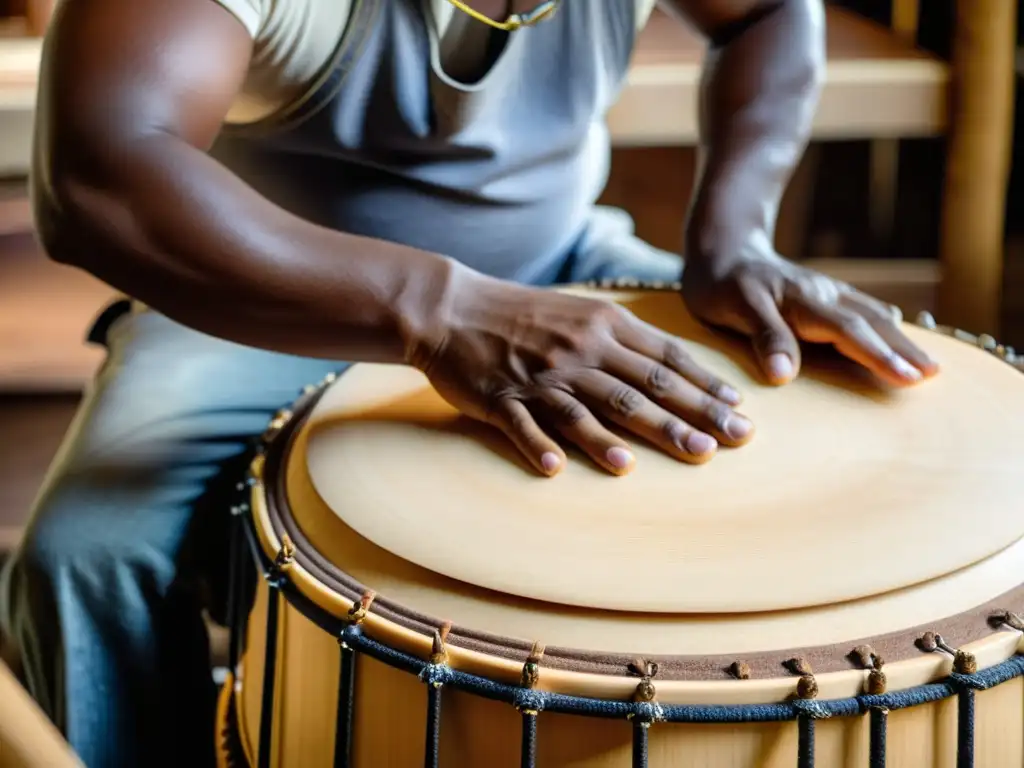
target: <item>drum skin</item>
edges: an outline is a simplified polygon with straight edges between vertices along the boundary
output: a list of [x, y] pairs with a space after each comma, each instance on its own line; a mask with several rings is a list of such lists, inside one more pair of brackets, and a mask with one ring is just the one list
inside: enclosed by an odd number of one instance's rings
[[[569, 607], [523, 595], [529, 588], [499, 592], [407, 560], [389, 548], [396, 543], [365, 538], [326, 500], [323, 477], [311, 477], [307, 459], [314, 430], [308, 421], [297, 426], [278, 465], [253, 464], [252, 525], [262, 555], [271, 561], [285, 549], [280, 518], [290, 519], [300, 554], [312, 548], [358, 584], [411, 611], [453, 623], [449, 656], [451, 667], [515, 685], [526, 653], [489, 654], [464, 643], [471, 630], [508, 640], [510, 649], [535, 640], [553, 647], [614, 654], [605, 672], [541, 663], [539, 689], [590, 697], [628, 700], [637, 680], [620, 667], [629, 654], [681, 659], [664, 665], [667, 677], [656, 677], [657, 701], [666, 704], [748, 704], [783, 701], [796, 695], [797, 681], [778, 661], [792, 655], [814, 659], [819, 699], [846, 698], [863, 693], [867, 675], [844, 657], [866, 638], [880, 648], [897, 648], [885, 661], [890, 692], [946, 678], [952, 667], [947, 654], [920, 652], [912, 639], [930, 626], [976, 657], [979, 669], [993, 666], [1020, 651], [1021, 633], [985, 626], [987, 611], [1024, 609], [1019, 573], [1024, 573], [1024, 542], [1005, 524], [996, 534], [973, 536], [979, 552], [965, 560], [961, 551], [926, 557], [923, 581], [897, 577], [860, 590], [855, 580], [846, 579], [851, 599], [842, 603], [814, 602], [829, 590], [809, 590], [791, 607], [765, 611], [709, 607], [708, 612], [649, 611], [643, 600], [611, 611], [587, 605], [589, 597]], [[340, 664], [339, 642], [260, 579], [244, 633], [244, 654], [222, 697], [222, 710], [232, 706], [241, 748], [249, 765], [256, 765], [267, 641], [268, 600], [280, 600], [277, 627], [271, 767], [329, 768], [333, 767]], [[427, 708], [426, 686], [416, 676], [357, 653], [352, 762], [356, 768], [423, 766]], [[650, 768], [791, 768], [797, 765], [798, 725], [791, 722], [712, 724], [654, 723], [649, 730]], [[520, 765], [522, 717], [512, 706], [446, 687], [443, 693], [439, 764], [445, 768], [512, 768]], [[624, 768], [631, 764], [633, 731], [631, 722], [540, 712], [537, 722], [537, 768]], [[955, 767], [957, 758], [957, 697], [889, 713], [886, 764], [890, 768]], [[994, 768], [1024, 764], [1024, 677], [976, 693], [975, 766]], [[816, 767], [868, 768], [869, 721], [860, 715], [816, 721]], [[359, 599], [358, 590], [343, 590], [299, 558], [284, 572], [297, 591], [327, 614], [341, 618]], [[371, 608], [363, 627], [367, 636], [422, 659], [430, 654], [431, 638], [411, 624], [391, 619]], [[755, 679], [741, 681], [692, 671], [724, 669], [728, 659], [754, 658]], [[459, 528], [438, 520], [435, 534], [458, 538]], [[1020, 511], [1019, 492], [1007, 501], [1007, 511]], [[1005, 420], [1019, 419], [1021, 410], [1006, 406]], [[929, 525], [928, 508], [917, 511], [920, 526]], [[992, 362], [976, 349], [980, 370]], [[285, 502], [274, 508], [275, 487]], [[810, 574], [828, 583], [827, 572]], [[905, 517], [899, 530], [913, 527]]]

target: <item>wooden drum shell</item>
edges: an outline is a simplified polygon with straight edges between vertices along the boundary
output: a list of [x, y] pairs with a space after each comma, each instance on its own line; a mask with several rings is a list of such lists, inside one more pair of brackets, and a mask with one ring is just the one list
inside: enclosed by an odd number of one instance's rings
[[[272, 768], [333, 768], [340, 657], [337, 640], [283, 601], [280, 612]], [[355, 716], [352, 768], [418, 768], [423, 765], [426, 712], [426, 686], [413, 676], [361, 655], [357, 657]], [[650, 731], [650, 768], [793, 768], [797, 763], [797, 724], [792, 722], [735, 724], [655, 724]], [[454, 690], [445, 690], [442, 712], [441, 768], [518, 768], [521, 719], [513, 707]], [[625, 721], [541, 713], [538, 722], [537, 766], [557, 768], [623, 768], [630, 765], [632, 726]], [[889, 713], [887, 768], [956, 768], [957, 701], [955, 697]], [[1018, 678], [976, 695], [975, 767], [1003, 768], [1024, 763], [1024, 679]], [[250, 617], [246, 653], [240, 670], [245, 683], [233, 694], [240, 713], [241, 735], [251, 765], [256, 765], [269, 588], [261, 580]], [[868, 767], [868, 717], [820, 720], [816, 726], [816, 766], [827, 768]]]

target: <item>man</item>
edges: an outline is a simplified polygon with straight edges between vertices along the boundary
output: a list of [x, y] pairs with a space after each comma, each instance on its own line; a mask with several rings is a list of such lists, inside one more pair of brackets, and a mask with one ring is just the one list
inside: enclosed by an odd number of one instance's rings
[[[624, 80], [634, 39], [654, 0], [565, 0], [535, 25], [514, 29], [533, 0], [352, 0], [74, 0], [59, 8], [46, 41], [33, 184], [40, 236], [52, 258], [87, 270], [133, 297], [135, 308], [100, 323], [109, 354], [47, 480], [22, 548], [8, 574], [6, 625], [23, 653], [28, 686], [91, 767], [210, 764], [212, 708], [199, 586], [223, 558], [224, 495], [240, 478], [251, 439], [298, 389], [351, 360], [415, 364], [459, 409], [504, 431], [542, 475], [556, 475], [566, 460], [556, 435], [577, 445], [610, 473], [626, 473], [634, 462], [629, 446], [605, 426], [610, 420], [684, 461], [707, 461], [720, 443], [741, 445], [753, 426], [735, 411], [740, 395], [691, 362], [682, 343], [603, 303], [527, 287], [606, 277], [676, 280], [681, 262], [636, 240], [625, 215], [593, 206], [604, 183], [610, 150], [602, 118]], [[782, 259], [771, 247], [780, 196], [807, 138], [824, 65], [821, 0], [676, 0], [671, 6], [712, 41], [701, 98], [703, 164], [686, 238], [685, 302], [704, 321], [748, 335], [768, 381], [781, 385], [798, 374], [799, 339], [831, 344], [894, 385], [912, 384], [936, 369], [900, 332], [890, 307]]]

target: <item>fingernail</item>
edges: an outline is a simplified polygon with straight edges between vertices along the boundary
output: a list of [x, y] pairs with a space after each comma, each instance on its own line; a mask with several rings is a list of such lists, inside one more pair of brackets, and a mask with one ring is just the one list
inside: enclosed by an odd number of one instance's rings
[[620, 447], [611, 447], [606, 453], [606, 459], [611, 466], [617, 469], [628, 469], [634, 462], [634, 455], [629, 451]]
[[546, 452], [541, 457], [540, 462], [543, 470], [547, 473], [554, 473], [561, 465], [561, 460], [559, 456], [552, 452]]
[[753, 423], [744, 417], [734, 414], [728, 418], [724, 426], [724, 431], [726, 435], [735, 440], [740, 440], [749, 436], [753, 429]]
[[717, 447], [717, 442], [714, 438], [707, 434], [695, 431], [690, 433], [686, 439], [685, 444], [685, 448], [691, 453], [695, 455], [703, 455], [713, 452]]
[[922, 377], [921, 372], [900, 356], [895, 356], [892, 360], [893, 366], [902, 377], [918, 382]]
[[721, 385], [717, 392], [718, 398], [731, 405], [738, 405], [741, 401], [741, 396], [735, 389], [727, 385]]
[[783, 353], [774, 353], [769, 356], [766, 361], [766, 367], [769, 377], [773, 380], [788, 380], [792, 378], [794, 374], [794, 367], [792, 361], [789, 356]]

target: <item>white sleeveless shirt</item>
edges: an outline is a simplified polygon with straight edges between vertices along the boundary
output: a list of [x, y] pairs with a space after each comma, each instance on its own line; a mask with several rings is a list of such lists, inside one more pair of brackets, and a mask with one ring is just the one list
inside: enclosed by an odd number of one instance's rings
[[[228, 120], [233, 123], [253, 122], [287, 108], [307, 94], [311, 85], [330, 59], [347, 27], [354, 0], [214, 0], [240, 21], [254, 41], [254, 52], [246, 84], [231, 110]], [[446, 0], [423, 0], [441, 43], [441, 53], [446, 71], [452, 72], [471, 67], [484, 55], [487, 28], [458, 11]], [[637, 30], [642, 29], [657, 0], [623, 0], [636, 3]], [[562, 0], [566, 3], [583, 2], [588, 0]]]

